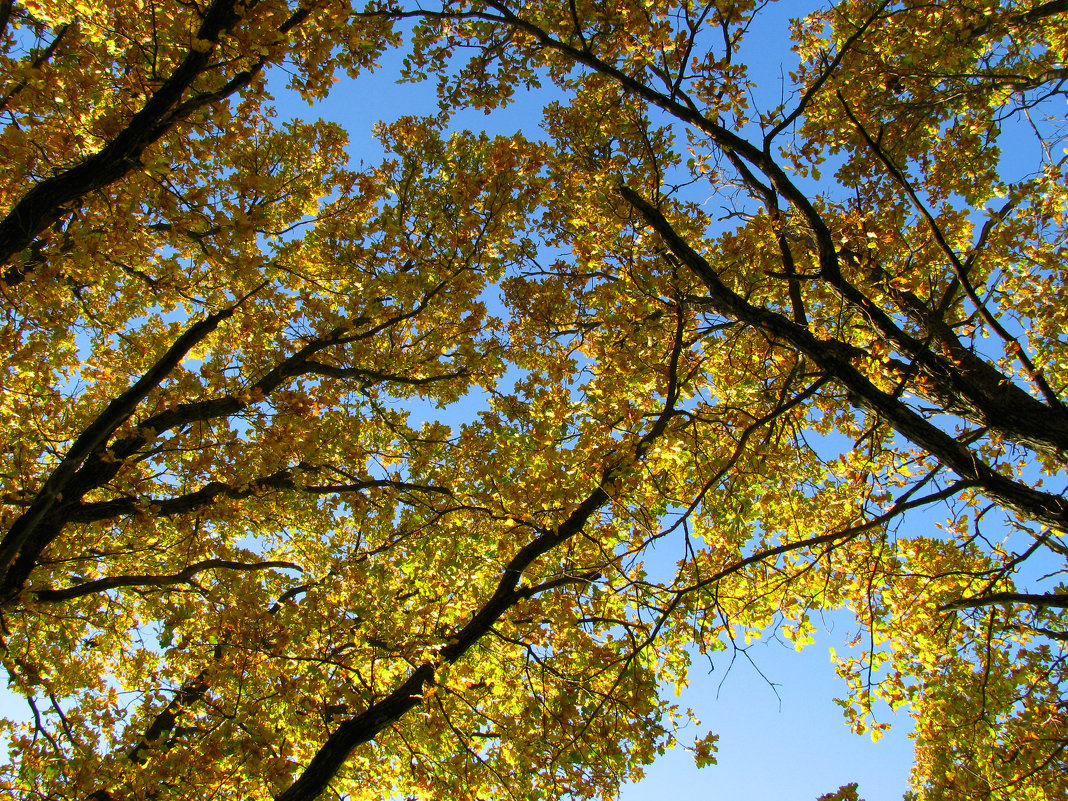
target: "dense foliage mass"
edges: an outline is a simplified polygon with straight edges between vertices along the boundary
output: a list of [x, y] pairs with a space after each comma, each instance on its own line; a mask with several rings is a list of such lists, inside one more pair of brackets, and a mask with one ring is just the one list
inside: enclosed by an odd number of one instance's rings
[[[0, 0], [0, 437], [0, 652], [11, 690], [26, 699], [26, 716], [5, 726], [12, 757], [0, 780], [6, 798], [33, 799], [500, 798], [607, 797], [672, 741], [680, 717], [659, 690], [685, 680], [690, 655], [775, 626], [803, 646], [823, 610], [850, 608], [860, 621], [859, 646], [838, 662], [849, 719], [858, 732], [873, 726], [873, 704], [905, 705], [917, 721], [913, 789], [919, 799], [1063, 799], [1068, 793], [1066, 454], [1068, 450], [1068, 303], [1064, 127], [1068, 2], [843, 0], [790, 23], [795, 54], [771, 71], [760, 38], [800, 10], [750, 1], [448, 0], [442, 4], [331, 0]], [[360, 75], [392, 48], [407, 48], [406, 78], [437, 82], [442, 113], [380, 123], [383, 162], [353, 167], [338, 125], [281, 119], [271, 109], [284, 81], [311, 102]], [[544, 104], [542, 128], [507, 137], [452, 130], [453, 111], [504, 107], [516, 97]], [[713, 758], [710, 736], [692, 745], [700, 763]]]

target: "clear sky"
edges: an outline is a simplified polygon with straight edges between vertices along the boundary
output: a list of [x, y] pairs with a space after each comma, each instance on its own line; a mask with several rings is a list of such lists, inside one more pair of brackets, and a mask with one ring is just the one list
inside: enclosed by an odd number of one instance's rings
[[810, 801], [849, 782], [858, 782], [860, 795], [866, 801], [901, 801], [912, 760], [911, 721], [907, 714], [888, 713], [881, 719], [893, 726], [878, 743], [850, 731], [834, 698], [844, 694], [844, 683], [836, 676], [829, 658], [829, 647], [845, 652], [845, 639], [854, 628], [848, 615], [825, 618], [831, 630], [816, 634], [816, 642], [799, 653], [790, 645], [771, 638], [752, 644], [745, 653], [720, 652], [712, 656], [713, 672], [694, 662], [690, 686], [677, 702], [693, 709], [706, 728], [719, 734], [718, 764], [697, 770], [691, 755], [680, 749], [667, 754], [650, 767], [643, 782], [626, 787], [621, 801], [650, 801], [667, 798], [699, 801]]

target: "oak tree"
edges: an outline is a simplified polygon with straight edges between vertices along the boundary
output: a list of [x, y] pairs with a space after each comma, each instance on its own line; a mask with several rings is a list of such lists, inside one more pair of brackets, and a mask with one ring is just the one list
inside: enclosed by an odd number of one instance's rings
[[[1062, 798], [1068, 790], [1065, 452], [1068, 448], [1064, 112], [1068, 3], [842, 0], [789, 23], [795, 53], [789, 75], [760, 80], [763, 40], [786, 16], [772, 4], [466, 0], [441, 3], [238, 0], [197, 2], [0, 2], [2, 153], [0, 631], [9, 685], [27, 712], [4, 725], [12, 756], [0, 785], [14, 799], [608, 797], [673, 742], [686, 718], [662, 689], [685, 683], [690, 660], [773, 630], [802, 648], [827, 610], [850, 609], [858, 619], [857, 647], [837, 658], [847, 722], [878, 737], [880, 704], [907, 708], [917, 723], [912, 790], [921, 798]], [[341, 127], [313, 119], [281, 121], [271, 93], [294, 92], [313, 103], [406, 46], [405, 79], [435, 81], [441, 113], [380, 122], [381, 164], [353, 165]], [[542, 129], [505, 136], [454, 129], [455, 111], [503, 109], [518, 96], [544, 103]], [[714, 733], [690, 744], [699, 765], [713, 761]]]

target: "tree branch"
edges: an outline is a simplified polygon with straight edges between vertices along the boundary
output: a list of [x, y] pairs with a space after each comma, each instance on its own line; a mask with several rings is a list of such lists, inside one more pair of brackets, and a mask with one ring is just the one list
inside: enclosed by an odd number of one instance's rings
[[984, 321], [1004, 341], [1006, 352], [1014, 358], [1018, 359], [1051, 408], [1062, 414], [1065, 410], [1065, 406], [1026, 353], [1016, 337], [1009, 333], [986, 306], [969, 280], [968, 269], [948, 241], [934, 217], [922, 202], [909, 180], [883, 149], [871, 136], [853, 112], [840, 93], [836, 93], [844, 111], [867, 145], [906, 194], [916, 210], [923, 218], [935, 241], [947, 258], [953, 268], [957, 281]]
[[[191, 113], [206, 104], [222, 100], [248, 85], [263, 69], [263, 61], [235, 76], [217, 91], [202, 94], [183, 103], [181, 97], [210, 66], [213, 51], [223, 36], [242, 19], [237, 10], [238, 0], [214, 0], [206, 10], [194, 38], [212, 45], [204, 50], [191, 48], [174, 71], [151, 96], [118, 135], [104, 147], [78, 164], [33, 186], [0, 222], [0, 264], [6, 264], [60, 217], [72, 203], [77, 203], [89, 193], [115, 182], [140, 167], [140, 159], [145, 150]], [[26, 273], [19, 265], [10, 265], [0, 278], [1, 283], [12, 286], [24, 280]], [[312, 9], [300, 7], [278, 30], [284, 34], [305, 20]]]
[[[64, 508], [61, 523], [89, 523], [124, 516], [142, 515], [149, 509], [154, 516], [168, 517], [191, 512], [208, 505], [220, 498], [242, 499], [254, 496], [266, 490], [293, 491], [317, 495], [340, 494], [378, 488], [390, 488], [403, 491], [432, 493], [451, 496], [449, 488], [390, 479], [370, 479], [334, 484], [302, 484], [296, 481], [291, 469], [282, 469], [271, 475], [250, 480], [240, 488], [223, 482], [211, 482], [196, 491], [170, 498], [142, 498], [128, 497], [83, 504]], [[297, 469], [306, 472], [317, 472], [322, 468], [311, 468], [301, 465]]]
[[1068, 594], [1033, 594], [1010, 592], [1000, 592], [977, 598], [963, 598], [941, 606], [939, 611], [952, 611], [971, 608], [979, 608], [987, 606], [1003, 604], [1023, 604], [1040, 608], [1051, 607], [1068, 608]]
[[834, 340], [818, 340], [810, 331], [775, 312], [751, 304], [725, 285], [711, 265], [681, 238], [660, 211], [627, 186], [619, 184], [618, 192], [661, 238], [671, 253], [704, 283], [709, 293], [709, 301], [718, 312], [733, 319], [758, 327], [774, 340], [784, 341], [807, 356], [829, 376], [851, 393], [854, 404], [882, 417], [900, 434], [926, 450], [963, 478], [973, 482], [992, 498], [1030, 518], [1061, 530], [1068, 530], [1068, 503], [1060, 496], [1045, 492], [1003, 476], [980, 459], [977, 454], [912, 410], [894, 395], [883, 391], [851, 364], [849, 356], [839, 353]]
[[188, 328], [144, 375], [104, 409], [82, 432], [72, 445], [61, 462], [44, 483], [25, 512], [16, 519], [0, 543], [0, 586], [9, 586], [8, 573], [15, 559], [34, 534], [39, 523], [50, 514], [85, 460], [105, 443], [123, 423], [131, 417], [138, 404], [154, 389], [158, 386], [192, 349], [214, 331], [218, 324], [232, 316], [244, 301], [261, 288], [262, 284], [230, 307], [211, 315]]
[[[545, 531], [520, 549], [505, 566], [494, 592], [437, 654], [437, 661], [421, 663], [388, 695], [360, 714], [346, 720], [330, 735], [293, 784], [275, 797], [275, 801], [313, 801], [324, 791], [356, 747], [372, 740], [378, 733], [392, 725], [421, 702], [424, 685], [433, 684], [436, 664], [456, 662], [473, 647], [516, 602], [523, 599], [529, 590], [521, 586], [523, 574], [537, 559], [577, 535], [597, 512], [611, 501], [620, 478], [641, 460], [653, 445], [666, 431], [675, 414], [675, 404], [678, 398], [677, 367], [683, 343], [681, 331], [677, 330], [675, 343], [669, 358], [669, 376], [664, 407], [646, 433], [634, 442], [628, 454], [605, 467], [596, 487], [555, 529]], [[679, 326], [681, 330], [683, 316], [679, 313]]]
[[253, 563], [246, 563], [222, 559], [208, 559], [193, 564], [174, 574], [154, 575], [126, 575], [107, 577], [60, 589], [35, 589], [31, 591], [38, 602], [51, 603], [66, 601], [109, 590], [127, 587], [163, 587], [189, 582], [195, 575], [206, 570], [221, 569], [240, 571], [257, 571], [275, 568], [301, 571], [301, 567], [294, 563], [283, 561], [268, 561]]

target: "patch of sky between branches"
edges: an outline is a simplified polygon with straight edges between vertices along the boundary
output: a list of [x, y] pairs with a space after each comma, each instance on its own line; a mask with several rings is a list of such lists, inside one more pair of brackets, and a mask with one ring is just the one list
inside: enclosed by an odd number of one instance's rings
[[[432, 117], [440, 113], [435, 80], [403, 81], [402, 76], [408, 48], [403, 46], [388, 49], [379, 57], [378, 65], [355, 78], [339, 75], [330, 93], [310, 107], [296, 92], [285, 87], [286, 75], [281, 69], [268, 72], [268, 88], [274, 97], [279, 115], [284, 120], [321, 119], [341, 125], [349, 136], [348, 153], [353, 164], [374, 163], [385, 157], [385, 151], [373, 131], [377, 124], [394, 122], [403, 116]], [[447, 133], [461, 133], [469, 128], [493, 135], [513, 135], [518, 131], [532, 139], [544, 138], [540, 130], [541, 110], [546, 101], [563, 97], [561, 93], [519, 88], [510, 103], [488, 112], [469, 108], [450, 110]], [[406, 22], [399, 26], [405, 36], [410, 35], [413, 22]]]

